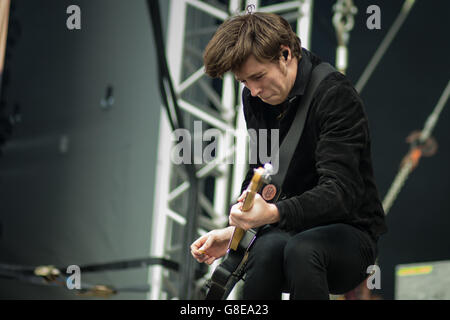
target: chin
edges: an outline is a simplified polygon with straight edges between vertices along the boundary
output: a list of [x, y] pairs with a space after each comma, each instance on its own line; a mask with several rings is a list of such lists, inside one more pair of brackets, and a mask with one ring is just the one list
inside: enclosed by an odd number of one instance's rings
[[284, 101], [279, 101], [281, 100], [274, 97], [270, 97], [267, 99], [262, 99], [264, 102], [274, 106], [279, 104]]

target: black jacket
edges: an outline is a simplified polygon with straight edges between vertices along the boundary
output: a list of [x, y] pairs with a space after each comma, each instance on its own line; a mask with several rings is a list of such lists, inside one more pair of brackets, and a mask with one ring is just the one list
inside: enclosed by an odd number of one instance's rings
[[[383, 210], [375, 182], [372, 165], [368, 121], [361, 98], [346, 77], [338, 71], [327, 76], [318, 87], [311, 103], [302, 136], [292, 159], [282, 190], [287, 198], [276, 203], [280, 214], [279, 228], [287, 231], [298, 232], [317, 226], [335, 223], [347, 223], [365, 231], [376, 241], [380, 235], [387, 231]], [[242, 95], [245, 117], [248, 129], [279, 129], [280, 145], [292, 123], [295, 113], [311, 74], [311, 70], [321, 62], [320, 58], [303, 48], [294, 86], [285, 102], [277, 106], [266, 104], [256, 97], [252, 97], [249, 90], [245, 88]], [[242, 191], [246, 188], [253, 174], [253, 169], [260, 164], [251, 166], [242, 185]], [[290, 106], [288, 101], [294, 96], [298, 96]], [[268, 136], [270, 146], [270, 132]]]

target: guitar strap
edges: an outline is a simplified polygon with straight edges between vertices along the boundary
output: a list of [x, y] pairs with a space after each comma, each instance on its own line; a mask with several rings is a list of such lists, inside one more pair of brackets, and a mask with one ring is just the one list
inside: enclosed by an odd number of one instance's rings
[[290, 164], [302, 134], [310, 105], [316, 90], [319, 85], [324, 78], [331, 73], [336, 72], [336, 69], [329, 64], [324, 62], [316, 66], [312, 71], [311, 77], [306, 89], [305, 93], [300, 102], [294, 119], [289, 130], [284, 139], [280, 147], [279, 151], [273, 149], [271, 154], [278, 160], [278, 172], [272, 176], [271, 183], [278, 187], [276, 199], [278, 198]]

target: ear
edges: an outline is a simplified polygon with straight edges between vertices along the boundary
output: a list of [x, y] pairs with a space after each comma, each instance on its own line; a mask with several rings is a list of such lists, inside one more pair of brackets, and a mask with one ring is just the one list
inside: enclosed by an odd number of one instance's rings
[[289, 47], [282, 45], [280, 48], [280, 54], [279, 63], [282, 73], [285, 74], [287, 73], [288, 66], [292, 58], [290, 49], [289, 48]]
[[292, 58], [291, 51], [289, 47], [284, 45], [281, 45], [280, 48], [280, 59], [285, 60], [283, 61], [287, 62]]

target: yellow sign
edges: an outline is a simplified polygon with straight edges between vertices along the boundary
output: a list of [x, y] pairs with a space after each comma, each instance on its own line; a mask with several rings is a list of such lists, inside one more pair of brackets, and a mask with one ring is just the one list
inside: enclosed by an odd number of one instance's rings
[[406, 267], [402, 267], [397, 270], [397, 275], [400, 276], [406, 276], [419, 275], [428, 274], [432, 272], [433, 266], [431, 265], [421, 265], [423, 266]]

